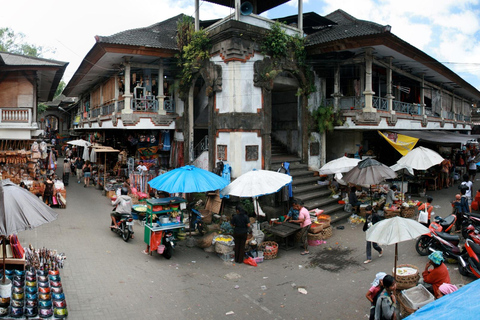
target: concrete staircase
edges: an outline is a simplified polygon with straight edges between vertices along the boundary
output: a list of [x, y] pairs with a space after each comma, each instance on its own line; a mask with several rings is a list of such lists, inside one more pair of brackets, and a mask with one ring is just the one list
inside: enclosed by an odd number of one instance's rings
[[306, 208], [310, 210], [316, 208], [324, 210], [324, 213], [332, 216], [332, 222], [337, 221], [349, 216], [349, 214], [343, 211], [343, 205], [338, 205], [338, 200], [330, 197], [331, 192], [327, 186], [318, 185], [318, 176], [314, 176], [314, 172], [308, 170], [307, 164], [300, 164], [301, 159], [297, 156], [288, 154], [282, 144], [272, 140], [272, 169], [280, 168], [283, 162], [290, 162], [290, 173], [292, 177], [292, 183], [293, 197], [302, 200]]

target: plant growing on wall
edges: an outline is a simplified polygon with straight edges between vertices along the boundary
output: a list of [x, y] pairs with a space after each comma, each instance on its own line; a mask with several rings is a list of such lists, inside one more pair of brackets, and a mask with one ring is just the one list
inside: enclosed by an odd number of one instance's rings
[[177, 46], [179, 50], [179, 54], [177, 56], [177, 64], [181, 71], [179, 75], [179, 89], [181, 93], [188, 93], [193, 80], [193, 75], [200, 70], [204, 61], [208, 60], [210, 56], [211, 43], [207, 32], [203, 30], [203, 29], [195, 32], [193, 20], [191, 17], [184, 16], [177, 24]]
[[339, 114], [334, 112], [333, 106], [320, 106], [312, 112], [312, 117], [313, 117], [316, 128], [320, 133], [333, 131], [334, 127], [338, 126], [343, 124], [343, 122], [339, 116]]
[[277, 74], [281, 72], [281, 68], [279, 65], [279, 61], [283, 59], [294, 59], [300, 70], [302, 70], [305, 76], [306, 84], [302, 84], [298, 92], [299, 95], [303, 94], [307, 96], [315, 90], [312, 71], [307, 67], [306, 60], [305, 39], [298, 35], [292, 36], [288, 35], [280, 22], [277, 21], [272, 25], [270, 29], [266, 34], [261, 46], [262, 53], [271, 57], [273, 61], [273, 67], [265, 72], [264, 79], [269, 80], [274, 78]]

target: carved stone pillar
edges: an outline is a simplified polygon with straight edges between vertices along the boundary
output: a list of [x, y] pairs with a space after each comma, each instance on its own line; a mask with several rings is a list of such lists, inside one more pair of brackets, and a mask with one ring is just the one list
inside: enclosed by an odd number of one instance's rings
[[365, 90], [363, 93], [365, 97], [365, 106], [363, 110], [365, 112], [374, 112], [378, 111], [373, 107], [373, 96], [375, 93], [372, 89], [372, 74], [373, 52], [373, 48], [366, 48], [365, 51], [365, 63], [366, 68], [365, 73], [366, 73], [365, 82]]
[[115, 85], [114, 86], [114, 107], [113, 114], [117, 114], [116, 113], [118, 109], [119, 87], [119, 78], [117, 73], [114, 78]]
[[124, 98], [124, 109], [122, 110], [122, 114], [129, 114], [133, 113], [132, 109], [131, 108], [131, 100], [133, 96], [131, 93], [131, 85], [130, 81], [131, 77], [131, 66], [129, 61], [127, 60], [125, 63], [125, 80], [124, 78], [125, 84], [125, 91], [123, 96]]
[[420, 91], [420, 115], [426, 117], [425, 108], [426, 104], [425, 106], [424, 86], [425, 87], [424, 75], [422, 72], [421, 77], [422, 77]]
[[387, 77], [386, 86], [386, 91], [387, 93], [385, 97], [387, 100], [388, 110], [391, 114], [395, 114], [395, 112], [393, 109], [393, 101], [395, 97], [393, 96], [392, 91], [392, 63], [393, 57], [387, 57], [388, 62], [389, 66], [386, 73]]
[[331, 96], [333, 97], [333, 102], [334, 112], [338, 111], [340, 107], [340, 98], [343, 96], [340, 91], [340, 67], [338, 64], [335, 69], [334, 78], [334, 92]]
[[157, 89], [158, 94], [156, 98], [157, 98], [158, 104], [158, 114], [161, 115], [166, 115], [166, 111], [164, 108], [164, 102], [165, 98], [164, 91], [164, 72], [163, 59], [161, 59], [158, 71], [158, 91]]

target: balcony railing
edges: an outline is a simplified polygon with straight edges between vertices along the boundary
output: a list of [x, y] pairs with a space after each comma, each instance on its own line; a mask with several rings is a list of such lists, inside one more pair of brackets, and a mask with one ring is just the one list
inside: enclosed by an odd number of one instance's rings
[[101, 115], [109, 115], [113, 113], [115, 109], [115, 103], [113, 102], [109, 102], [111, 103], [106, 104], [101, 107], [102, 108], [102, 112]]
[[8, 108], [7, 108], [1, 108], [0, 123], [31, 123], [31, 109]]
[[445, 117], [445, 119], [452, 120], [455, 118], [455, 114], [452, 112], [446, 112]]
[[117, 111], [120, 111], [124, 109], [125, 105], [125, 104], [124, 100], [119, 100], [117, 103]]
[[379, 110], [387, 111], [388, 109], [388, 99], [380, 97], [376, 97], [374, 96], [373, 95], [372, 100], [373, 107]]
[[144, 98], [136, 98], [132, 99], [131, 108], [135, 111], [156, 112], [158, 111], [158, 102], [155, 98], [154, 96], [147, 96]]
[[167, 113], [168, 112], [174, 113], [176, 109], [175, 108], [175, 101], [170, 99], [166, 99], [165, 101], [164, 99], [164, 109]]

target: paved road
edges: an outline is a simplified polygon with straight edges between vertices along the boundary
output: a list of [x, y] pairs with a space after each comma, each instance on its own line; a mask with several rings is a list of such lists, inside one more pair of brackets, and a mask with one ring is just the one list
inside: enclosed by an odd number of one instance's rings
[[[57, 209], [59, 218], [54, 222], [20, 234], [21, 244], [56, 249], [67, 254], [66, 264], [61, 274], [69, 311], [69, 319], [298, 319], [365, 319], [369, 308], [365, 295], [376, 272], [393, 270], [394, 246], [386, 247], [384, 256], [380, 258], [374, 252], [372, 264], [365, 265], [365, 236], [360, 226], [353, 226], [346, 222], [340, 223], [346, 227], [343, 231], [335, 229], [333, 237], [327, 240], [327, 244], [311, 248], [311, 255], [300, 256], [301, 250], [280, 251], [277, 259], [264, 262], [255, 267], [225, 263], [213, 253], [207, 253], [199, 248], [188, 248], [182, 243], [177, 247], [172, 259], [168, 260], [155, 253], [151, 256], [144, 255], [143, 230], [135, 225], [136, 239], [126, 243], [109, 229], [109, 214], [111, 207], [106, 197], [93, 187], [85, 188], [71, 179], [71, 184], [67, 188], [67, 209]], [[399, 244], [399, 264], [407, 263], [423, 268], [428, 259], [416, 254], [413, 241]], [[447, 204], [458, 190], [454, 188], [433, 192], [436, 215], [446, 216], [450, 209]], [[461, 284], [472, 281], [460, 276], [455, 265], [448, 264], [453, 283]], [[298, 292], [298, 287], [306, 288], [307, 295]]]

